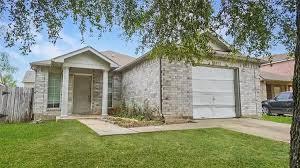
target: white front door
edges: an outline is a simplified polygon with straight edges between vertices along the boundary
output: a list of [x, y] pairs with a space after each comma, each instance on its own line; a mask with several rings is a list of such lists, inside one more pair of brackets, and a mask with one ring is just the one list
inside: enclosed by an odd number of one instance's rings
[[74, 78], [74, 88], [73, 92], [74, 96], [73, 105], [73, 113], [76, 114], [87, 114], [91, 113], [91, 76], [79, 75], [75, 75]]
[[233, 69], [216, 68], [199, 66], [192, 68], [192, 77], [193, 99], [193, 119], [212, 118], [231, 118], [236, 116], [235, 109], [234, 72]]

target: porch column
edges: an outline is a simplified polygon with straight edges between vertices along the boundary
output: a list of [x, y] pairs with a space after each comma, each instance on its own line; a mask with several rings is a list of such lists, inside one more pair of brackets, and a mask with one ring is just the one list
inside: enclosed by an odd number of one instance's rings
[[102, 92], [103, 90], [102, 97], [102, 117], [106, 118], [105, 117], [109, 114], [107, 114], [108, 102], [108, 72], [109, 71], [105, 70], [103, 72], [103, 83]]
[[63, 117], [68, 115], [68, 94], [69, 78], [69, 67], [63, 67], [63, 71], [62, 88], [62, 92], [61, 109], [61, 116]]

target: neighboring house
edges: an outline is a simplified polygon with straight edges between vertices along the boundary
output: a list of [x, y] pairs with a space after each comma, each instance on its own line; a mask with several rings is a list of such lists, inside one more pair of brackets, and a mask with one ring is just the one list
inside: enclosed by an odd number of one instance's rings
[[293, 58], [292, 58], [287, 54], [279, 54], [275, 55], [272, 55], [272, 56], [268, 58], [263, 58], [269, 63], [266, 63], [262, 64], [260, 68], [261, 74], [260, 73], [261, 79], [261, 99], [264, 100], [270, 99], [278, 95], [278, 93], [286, 91], [292, 91], [292, 81], [294, 70], [294, 66], [295, 62]]
[[35, 71], [31, 70], [29, 70], [25, 73], [24, 77], [22, 81], [24, 88], [34, 88], [35, 78]]
[[220, 40], [214, 38], [214, 45], [212, 45], [216, 51], [216, 60], [212, 61], [206, 60], [197, 66], [193, 66], [182, 62], [170, 62], [164, 59], [149, 59], [146, 55], [135, 59], [131, 57], [110, 51], [104, 52], [99, 52], [91, 47], [86, 47], [48, 60], [35, 62], [31, 63], [32, 69], [36, 70], [35, 92], [34, 99], [34, 113], [36, 119], [41, 118], [57, 116], [63, 117], [76, 114], [98, 114], [106, 117], [109, 108], [116, 107], [123, 102], [129, 105], [133, 103], [142, 107], [147, 105], [150, 108], [155, 109], [162, 114], [167, 119], [187, 118], [191, 119], [212, 118], [226, 118], [246, 116], [256, 116], [261, 110], [259, 71], [259, 62], [255, 59], [250, 59], [245, 64], [245, 57], [238, 57], [237, 62], [229, 61], [226, 55], [230, 50], [228, 46]]

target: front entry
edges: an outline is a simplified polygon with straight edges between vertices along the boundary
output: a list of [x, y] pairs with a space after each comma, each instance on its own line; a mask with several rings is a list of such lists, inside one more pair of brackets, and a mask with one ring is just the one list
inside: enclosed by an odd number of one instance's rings
[[75, 75], [74, 78], [74, 85], [73, 96], [74, 94], [73, 101], [73, 113], [76, 114], [87, 114], [91, 113], [91, 76], [83, 75]]

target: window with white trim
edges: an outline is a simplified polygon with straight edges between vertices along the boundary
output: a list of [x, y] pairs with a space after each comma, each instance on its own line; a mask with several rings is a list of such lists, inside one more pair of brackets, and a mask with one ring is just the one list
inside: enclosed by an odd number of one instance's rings
[[48, 99], [47, 108], [58, 108], [60, 107], [60, 103], [61, 85], [61, 74], [57, 73], [49, 73], [48, 82]]

